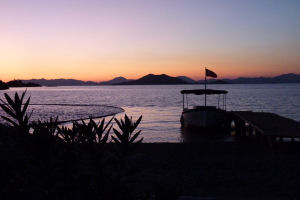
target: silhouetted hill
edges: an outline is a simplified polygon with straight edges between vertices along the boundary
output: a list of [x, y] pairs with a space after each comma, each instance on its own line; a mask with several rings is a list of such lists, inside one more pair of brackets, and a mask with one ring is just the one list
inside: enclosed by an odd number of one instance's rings
[[0, 90], [5, 90], [10, 88], [5, 84], [5, 83], [0, 80]]
[[[23, 83], [35, 83], [44, 86], [80, 86], [103, 85], [152, 85], [159, 84], [157, 85], [170, 84], [203, 84], [204, 80], [195, 81], [188, 77], [184, 76], [172, 77], [165, 74], [157, 75], [149, 74], [137, 80], [130, 80], [123, 77], [117, 77], [109, 81], [102, 82], [84, 81], [73, 79], [54, 79], [50, 80], [44, 79], [39, 79], [23, 80]], [[243, 77], [235, 79], [208, 79], [208, 84], [230, 84], [228, 83], [237, 84], [252, 84], [275, 83], [300, 83], [300, 74], [288, 73], [290, 74], [285, 74], [274, 77], [257, 77], [251, 78], [247, 77]], [[23, 86], [26, 87], [31, 87], [29, 86]]]
[[26, 83], [30, 82], [39, 84], [45, 86], [84, 86], [93, 85], [97, 85], [97, 83], [96, 82], [88, 81], [84, 81], [73, 79], [53, 79], [49, 80], [45, 79], [32, 79], [30, 80], [22, 80]]
[[[207, 84], [232, 84], [231, 80], [229, 79], [219, 79], [221, 80], [217, 79], [218, 80], [214, 79], [208, 79], [207, 82]], [[196, 83], [200, 84], [204, 84], [205, 82], [205, 80], [200, 80]]]
[[100, 82], [97, 84], [102, 85], [111, 85], [120, 83], [124, 83], [130, 81], [132, 81], [123, 77], [117, 77], [109, 81]]
[[224, 80], [220, 79], [222, 80], [215, 80], [210, 83], [211, 84], [231, 84], [231, 82], [229, 81]]
[[120, 83], [118, 84], [121, 85], [164, 85], [181, 84], [188, 84], [187, 82], [182, 80], [178, 78], [172, 77], [165, 74], [157, 75], [151, 74], [149, 74], [137, 80]]
[[[235, 79], [221, 79], [217, 80], [215, 79], [211, 79], [207, 80], [208, 84], [226, 84], [230, 83], [235, 84], [258, 84], [277, 83], [300, 83], [300, 75], [292, 73], [288, 73], [290, 74], [285, 74], [274, 77], [255, 77], [251, 78], [247, 77], [242, 77]], [[204, 84], [204, 80], [199, 80], [198, 83], [203, 84]]]
[[8, 82], [5, 84], [9, 87], [41, 87], [41, 85], [36, 83], [28, 82], [24, 82], [20, 80], [13, 80]]
[[176, 78], [180, 79], [188, 83], [193, 84], [197, 84], [197, 81], [194, 80], [188, 77], [184, 76], [177, 76]]
[[265, 77], [247, 78], [243, 77], [231, 80], [232, 83], [237, 84], [255, 84], [272, 83], [300, 83], [300, 75], [291, 73], [287, 74], [284, 74], [279, 76], [273, 77]]

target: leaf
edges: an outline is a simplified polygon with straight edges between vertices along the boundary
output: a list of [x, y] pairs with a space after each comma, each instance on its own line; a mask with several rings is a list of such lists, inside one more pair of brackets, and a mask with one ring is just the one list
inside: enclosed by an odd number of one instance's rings
[[142, 142], [144, 138], [142, 138], [135, 143], [136, 144], [140, 144]]
[[120, 124], [119, 120], [115, 118], [115, 121], [120, 129], [121, 129], [122, 125]]
[[125, 124], [127, 125], [131, 125], [131, 121], [125, 113]]
[[140, 123], [142, 119], [142, 115], [141, 115], [138, 120], [134, 123], [133, 130], [135, 130]]
[[108, 131], [104, 136], [99, 142], [104, 143], [106, 143], [108, 139], [109, 135]]
[[120, 141], [119, 141], [113, 136], [111, 136], [115, 143], [120, 144], [121, 144]]
[[111, 123], [114, 118], [113, 116], [106, 125], [103, 130], [104, 132], [106, 129]]
[[122, 118], [121, 121], [122, 126], [125, 126], [125, 124]]
[[23, 101], [23, 100], [27, 91], [27, 89], [25, 89], [24, 93], [23, 91], [20, 101], [21, 100], [22, 103]]
[[15, 113], [11, 110], [12, 109], [8, 107], [10, 106], [0, 105], [3, 111], [15, 119], [17, 119], [17, 117]]
[[22, 124], [26, 126], [28, 123], [29, 119], [27, 115], [26, 115], [24, 119]]
[[22, 111], [21, 112], [22, 116], [25, 114], [28, 107], [30, 101], [30, 97], [29, 97], [26, 102], [24, 106]]
[[16, 127], [18, 126], [17, 123], [10, 119], [4, 116], [1, 116], [2, 118], [12, 124]]
[[4, 95], [8, 104], [9, 104], [12, 109], [16, 110], [15, 103], [9, 96], [6, 92]]
[[141, 132], [141, 130], [139, 130], [130, 140], [129, 142], [132, 143], [134, 142], [137, 137], [138, 137]]
[[114, 128], [113, 129], [113, 130], [117, 137], [121, 140], [122, 140], [122, 136], [121, 133]]
[[17, 92], [16, 91], [15, 96], [14, 102], [15, 101], [14, 103], [16, 108], [15, 109], [16, 113], [19, 114], [19, 112], [21, 109], [22, 103]]
[[103, 130], [103, 126], [104, 126], [105, 119], [102, 119], [102, 120], [98, 128], [101, 130]]

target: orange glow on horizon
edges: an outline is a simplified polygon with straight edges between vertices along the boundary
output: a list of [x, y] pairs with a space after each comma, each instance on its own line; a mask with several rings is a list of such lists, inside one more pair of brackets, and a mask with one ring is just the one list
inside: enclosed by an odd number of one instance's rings
[[76, 1], [77, 3], [50, 1], [43, 2], [29, 0], [16, 4], [9, 1], [0, 5], [0, 22], [1, 26], [0, 37], [0, 80], [7, 81], [15, 79], [50, 79], [67, 78], [89, 81], [106, 81], [119, 76], [131, 79], [137, 79], [150, 73], [155, 74], [166, 74], [172, 76], [185, 76], [198, 80], [204, 78], [204, 68], [206, 67], [216, 72], [219, 78], [253, 77], [264, 76], [269, 77], [287, 73], [295, 73], [300, 74], [300, 61], [299, 57], [300, 43], [299, 37], [300, 29], [298, 2], [288, 4], [283, 2], [270, 6], [259, 1], [229, 4], [212, 2], [192, 1], [188, 4], [181, 1], [136, 1], [130, 4], [122, 1], [118, 2]]
[[[107, 81], [120, 76], [130, 79], [137, 79], [149, 74], [166, 74], [173, 77], [180, 76], [186, 76], [195, 80], [204, 79], [204, 73], [205, 65], [197, 65], [188, 67], [177, 65], [170, 64], [163, 67], [159, 67], [139, 68], [140, 65], [131, 67], [123, 66], [121, 69], [113, 66], [107, 67], [84, 67], [75, 67], [71, 68], [55, 67], [49, 67], [38, 70], [30, 70], [30, 67], [17, 68], [15, 73], [10, 70], [5, 70], [1, 69], [0, 74], [0, 80], [5, 82], [16, 79], [20, 79], [24, 80], [31, 79], [39, 79], [43, 78], [48, 79], [75, 79], [85, 81], [94, 81], [96, 82]], [[300, 71], [292, 68], [285, 69], [280, 67], [274, 68], [274, 70], [270, 71], [266, 69], [257, 67], [246, 67], [242, 70], [237, 67], [222, 67], [210, 65], [206, 65], [207, 68], [215, 71], [218, 75], [218, 79], [228, 78], [231, 79], [241, 77], [258, 77], [262, 76], [267, 77], [271, 77], [287, 73], [296, 73], [300, 74]]]

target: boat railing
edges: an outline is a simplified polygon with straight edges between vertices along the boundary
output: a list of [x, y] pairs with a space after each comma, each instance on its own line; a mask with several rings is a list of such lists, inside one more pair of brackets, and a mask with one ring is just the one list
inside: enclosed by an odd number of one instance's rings
[[[217, 106], [209, 106], [205, 105], [203, 106], [199, 106], [197, 105], [192, 108], [194, 109], [201, 109], [199, 108], [204, 109], [206, 106], [206, 108], [213, 107], [215, 108], [213, 109], [219, 109], [227, 111], [226, 110], [227, 96], [227, 92], [225, 93], [216, 94], [218, 95], [218, 99]], [[184, 111], [185, 109], [189, 109], [188, 93], [183, 93], [182, 91], [183, 99], [183, 107]]]

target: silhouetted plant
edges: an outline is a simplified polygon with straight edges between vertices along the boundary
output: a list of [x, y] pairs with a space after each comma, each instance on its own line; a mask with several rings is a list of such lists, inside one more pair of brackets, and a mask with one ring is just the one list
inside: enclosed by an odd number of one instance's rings
[[36, 122], [34, 122], [32, 123], [33, 133], [34, 136], [37, 136], [45, 138], [52, 138], [50, 137], [58, 138], [57, 131], [58, 133], [58, 118], [57, 116], [54, 120], [51, 116], [49, 121], [45, 121], [43, 122], [39, 120]]
[[76, 132], [73, 131], [73, 129], [63, 126], [62, 127], [58, 127], [58, 134], [61, 139], [65, 142], [71, 144], [75, 143], [76, 141]]
[[[103, 144], [108, 142], [107, 141], [109, 136], [110, 129], [111, 130], [113, 125], [111, 123], [114, 118], [111, 118], [109, 122], [105, 125], [105, 118], [103, 118], [101, 122], [97, 125], [94, 120], [91, 119], [90, 122], [94, 128], [94, 132], [91, 132], [95, 135], [93, 135], [94, 139], [94, 142]], [[106, 130], [106, 134], [105, 132]]]
[[4, 104], [0, 104], [0, 106], [5, 113], [9, 116], [12, 118], [10, 118], [5, 116], [1, 116], [2, 118], [14, 127], [19, 129], [23, 132], [25, 133], [29, 133], [30, 126], [29, 125], [29, 118], [31, 117], [26, 114], [27, 109], [30, 102], [30, 97], [29, 97], [24, 104], [24, 98], [26, 93], [26, 89], [22, 94], [20, 98], [17, 92], [16, 92], [13, 99], [6, 93], [4, 94], [6, 102], [5, 100], [0, 99], [0, 101]]
[[59, 126], [58, 129], [58, 133], [59, 137], [63, 139], [63, 141], [67, 142], [68, 143], [73, 143], [92, 144], [90, 143], [104, 144], [106, 143], [108, 139], [109, 133], [112, 127], [111, 122], [113, 118], [108, 122], [105, 125], [105, 119], [103, 118], [101, 122], [97, 124], [91, 117], [88, 123], [81, 119], [81, 123], [77, 122], [78, 121], [73, 122], [72, 128], [68, 128], [64, 126], [60, 128]]
[[113, 129], [114, 132], [116, 137], [112, 136], [113, 141], [118, 144], [120, 144], [124, 147], [126, 147], [130, 145], [131, 144], [138, 144], [142, 142], [143, 138], [140, 139], [136, 141], [141, 132], [141, 130], [140, 130], [134, 134], [133, 133], [141, 121], [142, 120], [142, 116], [141, 115], [135, 123], [132, 119], [132, 116], [130, 119], [125, 113], [124, 121], [122, 118], [120, 121], [116, 119], [115, 120], [121, 132], [120, 132], [114, 128]]

